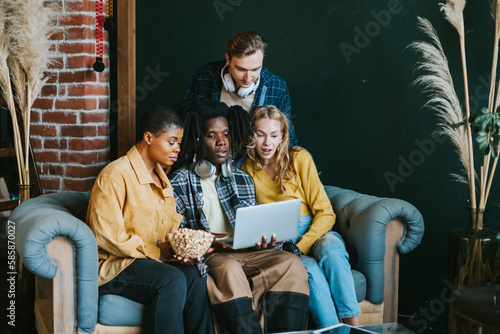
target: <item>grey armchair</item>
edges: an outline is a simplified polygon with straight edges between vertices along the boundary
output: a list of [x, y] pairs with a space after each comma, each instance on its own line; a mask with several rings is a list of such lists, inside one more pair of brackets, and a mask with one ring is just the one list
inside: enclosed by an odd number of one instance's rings
[[405, 201], [391, 198], [382, 198], [361, 194], [354, 191], [331, 186], [324, 186], [337, 217], [334, 229], [342, 235], [349, 253], [358, 299], [362, 313], [360, 317], [361, 324], [369, 324], [397, 322], [399, 275], [399, 256], [413, 250], [421, 241], [424, 231], [424, 224], [422, 215], [414, 206]]
[[[99, 299], [97, 283], [97, 249], [95, 239], [85, 220], [89, 196], [88, 192], [73, 193], [57, 193], [45, 195], [25, 201], [13, 211], [9, 219], [16, 223], [16, 240], [17, 250], [26, 268], [37, 276], [37, 293], [35, 303], [36, 326], [39, 333], [141, 333], [145, 306], [118, 296], [108, 295]], [[409, 252], [419, 244], [424, 230], [422, 217], [416, 208], [404, 201], [364, 195], [348, 190], [325, 186], [337, 216], [335, 227], [343, 236], [350, 254], [358, 298], [362, 311], [361, 322], [365, 324], [397, 321], [397, 308], [399, 254]]]

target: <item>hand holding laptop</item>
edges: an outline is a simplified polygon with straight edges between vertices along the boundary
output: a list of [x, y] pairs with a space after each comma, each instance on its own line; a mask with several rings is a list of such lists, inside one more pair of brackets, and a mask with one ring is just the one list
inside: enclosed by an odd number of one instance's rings
[[[255, 246], [252, 247], [258, 250], [259, 249], [265, 249], [274, 247], [277, 244], [283, 243], [285, 241], [277, 242], [276, 241], [276, 235], [272, 233], [271, 240], [269, 243], [266, 235], [262, 235], [262, 239], [261, 242], [256, 242]], [[219, 248], [228, 249], [228, 248], [232, 249], [231, 244], [227, 243], [229, 244], [224, 243], [224, 241], [220, 241], [214, 240], [213, 246], [215, 250], [222, 250]], [[216, 238], [216, 239], [225, 237], [228, 233], [212, 233]], [[247, 248], [251, 248], [251, 245], [250, 247]]]
[[276, 234], [273, 233], [271, 236], [271, 242], [268, 244], [267, 236], [265, 235], [262, 236], [262, 241], [261, 243], [257, 242], [255, 248], [258, 249], [262, 249], [271, 248], [278, 244], [284, 243], [285, 241], [276, 242]]
[[235, 249], [239, 249], [252, 247], [265, 248], [274, 247], [277, 241], [281, 242], [295, 238], [297, 235], [301, 204], [301, 199], [290, 200], [247, 207], [237, 209], [234, 236], [232, 240], [226, 238], [220, 241]]

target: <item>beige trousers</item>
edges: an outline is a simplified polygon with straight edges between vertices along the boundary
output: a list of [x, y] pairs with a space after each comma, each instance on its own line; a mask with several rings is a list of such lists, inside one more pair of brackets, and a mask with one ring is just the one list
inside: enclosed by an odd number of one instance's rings
[[[246, 297], [253, 300], [253, 307], [264, 329], [265, 295], [269, 292], [277, 292], [271, 295], [285, 297], [290, 293], [308, 296], [309, 291], [307, 271], [299, 257], [284, 251], [273, 249], [265, 249], [267, 250], [216, 252], [209, 254], [206, 263], [210, 269], [210, 274], [207, 280], [207, 288], [211, 304], [215, 305]], [[268, 303], [280, 302], [275, 300]]]

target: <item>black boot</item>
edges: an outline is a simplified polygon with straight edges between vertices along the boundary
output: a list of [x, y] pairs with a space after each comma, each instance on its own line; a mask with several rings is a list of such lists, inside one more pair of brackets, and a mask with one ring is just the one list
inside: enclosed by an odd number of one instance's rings
[[245, 297], [214, 305], [211, 306], [216, 320], [216, 326], [219, 334], [263, 334], [263, 332], [258, 318], [252, 305], [252, 299]]
[[265, 332], [268, 333], [274, 333], [305, 330], [307, 325], [309, 296], [305, 294], [290, 292], [269, 291], [264, 296], [263, 301]]

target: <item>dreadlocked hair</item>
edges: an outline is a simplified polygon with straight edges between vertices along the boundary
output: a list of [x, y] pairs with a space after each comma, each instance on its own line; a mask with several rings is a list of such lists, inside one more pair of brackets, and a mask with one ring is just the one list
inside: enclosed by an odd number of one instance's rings
[[[272, 119], [280, 122], [281, 126], [282, 139], [276, 150], [275, 156], [276, 158], [275, 163], [278, 180], [279, 193], [282, 194], [286, 191], [285, 182], [287, 181], [291, 183], [296, 189], [298, 185], [294, 180], [297, 174], [293, 164], [293, 153], [303, 149], [297, 146], [293, 147], [289, 147], [289, 130], [288, 121], [285, 115], [277, 108], [274, 106], [270, 105], [256, 108], [251, 113], [252, 123], [252, 127], [255, 131], [255, 124], [262, 119]], [[256, 141], [257, 137], [254, 132], [247, 147], [247, 154], [250, 159], [255, 162], [257, 168], [255, 172], [263, 168], [260, 157], [256, 149]]]
[[229, 107], [228, 116], [228, 122], [230, 134], [232, 158], [235, 160], [239, 159], [244, 153], [246, 149], [246, 146], [253, 133], [251, 126], [251, 118], [248, 112], [238, 105], [234, 105]]
[[195, 162], [195, 156], [197, 163], [201, 163], [206, 157], [205, 143], [203, 131], [203, 124], [205, 121], [220, 117], [225, 118], [228, 123], [230, 139], [230, 157], [233, 159], [239, 158], [244, 151], [248, 139], [252, 132], [250, 124], [251, 119], [248, 113], [240, 106], [236, 105], [228, 107], [225, 103], [213, 100], [204, 100], [200, 101], [192, 100], [185, 100], [179, 105], [178, 112], [184, 120], [185, 127], [184, 132], [180, 155], [186, 165], [190, 165]]

